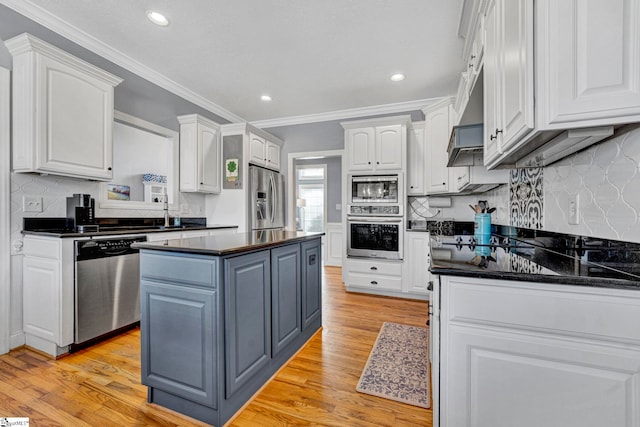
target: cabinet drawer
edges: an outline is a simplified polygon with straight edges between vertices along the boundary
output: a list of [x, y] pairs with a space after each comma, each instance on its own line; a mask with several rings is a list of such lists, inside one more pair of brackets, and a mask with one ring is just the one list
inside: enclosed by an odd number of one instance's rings
[[181, 256], [175, 253], [169, 255], [165, 255], [146, 252], [140, 258], [140, 269], [142, 278], [155, 281], [181, 283], [186, 284], [213, 288], [217, 288], [217, 269], [218, 261], [215, 259], [209, 259]]
[[348, 271], [350, 272], [367, 274], [399, 276], [400, 277], [402, 273], [402, 263], [398, 262], [388, 262], [373, 260], [356, 260], [348, 259]]
[[401, 277], [392, 277], [376, 275], [361, 274], [355, 273], [357, 274], [349, 274], [348, 279], [349, 286], [364, 287], [364, 288], [389, 290], [400, 291], [402, 288], [402, 282]]
[[58, 260], [60, 256], [61, 239], [45, 239], [30, 237], [24, 239], [24, 255], [28, 256]]
[[479, 279], [447, 278], [442, 292], [447, 294], [446, 305], [442, 310], [448, 313], [447, 321], [454, 322], [497, 325], [511, 328], [540, 331], [550, 333], [586, 337], [611, 341], [640, 343], [640, 330], [637, 326], [640, 322], [640, 294], [635, 291], [628, 291], [565, 285], [548, 285], [540, 283], [490, 281]]

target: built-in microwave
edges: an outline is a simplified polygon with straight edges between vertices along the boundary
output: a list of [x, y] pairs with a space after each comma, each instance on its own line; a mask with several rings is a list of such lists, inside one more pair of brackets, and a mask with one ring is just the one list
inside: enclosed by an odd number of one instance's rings
[[404, 230], [403, 219], [399, 217], [347, 217], [347, 255], [351, 257], [357, 257], [376, 258], [400, 260], [403, 259], [403, 236]]
[[376, 215], [381, 216], [394, 215], [401, 216], [403, 213], [403, 177], [401, 173], [380, 175], [352, 174], [348, 175], [348, 197], [347, 199], [349, 215]]

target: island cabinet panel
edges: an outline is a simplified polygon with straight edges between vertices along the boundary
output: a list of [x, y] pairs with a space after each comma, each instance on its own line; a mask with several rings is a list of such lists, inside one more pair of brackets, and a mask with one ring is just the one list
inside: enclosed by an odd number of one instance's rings
[[270, 251], [268, 250], [230, 258], [224, 260], [225, 311], [225, 331], [226, 397], [230, 397], [248, 381], [260, 372], [269, 362], [271, 354], [271, 285]]
[[302, 269], [302, 329], [305, 330], [310, 326], [315, 324], [321, 317], [322, 290], [321, 285], [320, 259], [321, 254], [320, 250], [320, 239], [302, 243], [301, 247], [303, 264]]
[[272, 346], [273, 358], [278, 354], [301, 333], [301, 323], [300, 256], [300, 245], [295, 244], [278, 248], [271, 250], [272, 294]]
[[144, 314], [141, 318], [142, 383], [150, 387], [156, 387], [167, 392], [213, 408], [217, 407], [217, 390], [216, 325], [214, 321], [217, 304], [216, 290], [153, 282], [146, 280], [141, 280], [141, 307]]
[[[184, 251], [209, 239], [208, 244], [220, 243], [212, 238], [182, 239], [169, 240], [170, 248], [163, 243], [147, 242], [140, 246], [141, 296], [142, 383], [148, 386], [148, 401], [193, 417], [215, 426], [223, 426], [321, 327], [321, 236], [300, 239], [296, 232], [294, 241], [284, 240], [266, 248], [247, 245], [246, 250], [237, 251], [238, 244], [232, 240], [232, 253], [200, 249], [196, 252]], [[241, 241], [248, 237], [238, 234], [233, 237]]]

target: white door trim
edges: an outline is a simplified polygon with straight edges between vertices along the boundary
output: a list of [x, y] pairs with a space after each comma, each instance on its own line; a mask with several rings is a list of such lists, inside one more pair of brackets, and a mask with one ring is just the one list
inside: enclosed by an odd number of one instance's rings
[[11, 295], [10, 228], [10, 216], [11, 212], [10, 203], [10, 131], [11, 127], [10, 116], [10, 97], [11, 93], [10, 86], [10, 70], [0, 67], [0, 204], [4, 210], [0, 216], [0, 355], [10, 351], [10, 321], [11, 317], [10, 308]]
[[344, 158], [344, 150], [329, 150], [325, 151], [304, 152], [288, 153], [288, 169], [287, 174], [288, 176], [287, 193], [290, 197], [287, 197], [287, 213], [288, 211], [286, 229], [295, 231], [296, 227], [295, 220], [295, 213], [296, 201], [294, 196], [295, 194], [295, 187], [294, 164], [296, 159], [304, 157], [330, 157], [339, 156]]

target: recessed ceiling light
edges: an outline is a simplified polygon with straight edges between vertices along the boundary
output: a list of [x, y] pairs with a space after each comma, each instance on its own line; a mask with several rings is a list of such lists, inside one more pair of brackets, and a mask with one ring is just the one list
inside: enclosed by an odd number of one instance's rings
[[155, 24], [161, 26], [168, 26], [169, 24], [169, 20], [161, 13], [154, 11], [147, 11], [147, 16], [150, 21]]
[[271, 96], [264, 94], [266, 95], [263, 95], [259, 98], [263, 101], [268, 102], [272, 100]]
[[404, 80], [406, 77], [404, 74], [400, 73], [395, 73], [397, 74], [393, 74], [390, 78], [392, 81], [396, 82]]

